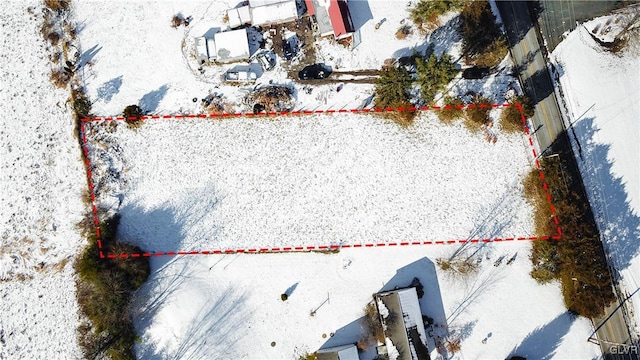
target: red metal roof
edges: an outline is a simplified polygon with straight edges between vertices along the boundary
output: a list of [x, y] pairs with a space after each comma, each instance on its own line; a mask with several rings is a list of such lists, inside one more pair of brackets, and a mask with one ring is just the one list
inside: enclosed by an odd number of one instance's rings
[[307, 9], [308, 15], [311, 16], [315, 15], [315, 8], [314, 8], [312, 0], [305, 0], [306, 5]]
[[345, 0], [331, 0], [330, 2], [328, 11], [331, 23], [333, 28], [334, 34], [336, 38], [341, 36], [355, 31], [352, 22], [350, 15], [348, 6]]

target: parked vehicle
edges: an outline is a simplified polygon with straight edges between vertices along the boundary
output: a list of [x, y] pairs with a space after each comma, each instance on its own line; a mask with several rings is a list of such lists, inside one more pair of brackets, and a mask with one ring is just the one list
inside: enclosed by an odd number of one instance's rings
[[256, 55], [256, 59], [259, 64], [260, 64], [264, 71], [267, 71], [272, 70], [275, 66], [275, 60], [271, 55], [271, 53], [267, 52], [261, 52]]
[[284, 41], [283, 42], [283, 53], [285, 60], [291, 60], [295, 55], [294, 47], [292, 46], [291, 41], [286, 40]]
[[462, 75], [463, 79], [481, 79], [489, 75], [490, 73], [490, 68], [486, 67], [479, 67], [475, 66], [463, 70]]
[[307, 66], [301, 70], [298, 74], [298, 78], [301, 80], [315, 80], [324, 79], [330, 76], [332, 72], [331, 68], [325, 64], [319, 63], [321, 64], [315, 64]]
[[200, 37], [195, 37], [196, 53], [196, 57], [198, 61], [201, 65], [207, 62], [212, 62], [216, 60], [216, 49], [214, 39], [210, 38]]

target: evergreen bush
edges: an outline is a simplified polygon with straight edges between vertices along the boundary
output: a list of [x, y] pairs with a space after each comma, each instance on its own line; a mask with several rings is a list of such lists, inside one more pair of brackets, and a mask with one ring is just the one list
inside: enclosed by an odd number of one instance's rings
[[447, 84], [454, 78], [458, 72], [450, 56], [444, 53], [439, 59], [435, 54], [431, 54], [426, 60], [421, 58], [416, 58], [416, 71], [417, 77], [416, 81], [420, 88], [421, 95], [423, 100], [428, 103], [431, 103], [437, 93], [445, 89]]
[[401, 126], [409, 126], [413, 121], [417, 111], [410, 111], [409, 108], [413, 106], [410, 101], [410, 92], [412, 84], [412, 79], [408, 71], [403, 67], [392, 67], [392, 68], [382, 71], [379, 78], [375, 81], [375, 96], [374, 100], [376, 108], [387, 109], [394, 110], [389, 112], [385, 111], [381, 113]]

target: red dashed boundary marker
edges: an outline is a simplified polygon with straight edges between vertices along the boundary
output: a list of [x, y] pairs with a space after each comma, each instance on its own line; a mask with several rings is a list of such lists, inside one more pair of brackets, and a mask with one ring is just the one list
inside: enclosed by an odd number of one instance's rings
[[[454, 239], [431, 241], [416, 241], [335, 245], [266, 247], [222, 249], [196, 251], [158, 252], [151, 252], [124, 254], [104, 253], [100, 231], [100, 221], [95, 196], [95, 190], [91, 168], [89, 148], [86, 135], [86, 126], [91, 123], [98, 122], [137, 120], [137, 117], [105, 116], [82, 118], [80, 125], [80, 132], [85, 163], [93, 217], [100, 258], [131, 258], [169, 256], [188, 255], [201, 255], [243, 253], [279, 253], [339, 250], [345, 248], [368, 248], [429, 245], [445, 245], [471, 243], [505, 242], [547, 240], [559, 240], [563, 234], [552, 201], [548, 185], [545, 180], [544, 174], [535, 149], [532, 134], [527, 124], [520, 104], [506, 104], [455, 105], [456, 109], [490, 108], [498, 108], [514, 106], [519, 110], [524, 128], [541, 182], [547, 198], [554, 222], [557, 226], [557, 233], [549, 236], [512, 237], [500, 238], [472, 239]], [[187, 119], [223, 119], [228, 118], [285, 116], [292, 115], [296, 116], [305, 115], [355, 113], [372, 113], [403, 111], [442, 111], [451, 110], [455, 107], [447, 104], [446, 106], [431, 106], [400, 108], [392, 108], [321, 110], [309, 110], [253, 113], [193, 114], [177, 114], [141, 116], [138, 120], [146, 121], [160, 119], [182, 120]]]

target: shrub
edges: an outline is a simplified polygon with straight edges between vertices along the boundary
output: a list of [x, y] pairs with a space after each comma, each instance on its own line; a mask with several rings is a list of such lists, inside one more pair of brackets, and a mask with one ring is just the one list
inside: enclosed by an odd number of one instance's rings
[[54, 12], [59, 14], [67, 11], [70, 9], [70, 5], [71, 1], [69, 0], [44, 0], [45, 7]]
[[[91, 324], [84, 323], [79, 325], [80, 341], [85, 357], [90, 358], [100, 357], [105, 354], [114, 359], [133, 359], [133, 346], [137, 337], [130, 317], [127, 312], [132, 293], [146, 281], [150, 271], [148, 258], [114, 259], [103, 259], [98, 256], [100, 251], [104, 253], [139, 253], [140, 249], [130, 245], [119, 243], [115, 237], [120, 219], [117, 215], [100, 223], [102, 248], [98, 249], [96, 232], [86, 233], [89, 244], [77, 260], [74, 267], [78, 274], [77, 287], [77, 298], [81, 311], [89, 320]], [[81, 226], [86, 229], [86, 225]]]
[[53, 46], [57, 46], [61, 38], [60, 34], [58, 32], [54, 31], [53, 31], [48, 34], [47, 34], [46, 38]]
[[454, 354], [460, 351], [461, 349], [461, 343], [459, 339], [454, 339], [456, 340], [451, 340], [447, 341], [447, 343], [446, 347], [447, 351], [453, 354]]
[[[510, 102], [511, 106], [503, 108], [500, 119], [500, 124], [503, 129], [508, 132], [515, 132], [522, 131], [525, 125], [522, 119], [523, 114], [525, 118], [531, 118], [534, 113], [534, 107], [532, 102], [528, 96], [519, 96], [514, 98]], [[515, 104], [519, 104], [520, 108], [522, 109], [522, 113], [521, 112]]]
[[75, 40], [79, 31], [78, 27], [71, 23], [72, 22], [65, 21], [64, 26], [64, 33], [69, 36], [70, 40]]
[[472, 61], [475, 65], [483, 67], [493, 67], [499, 64], [507, 55], [509, 47], [505, 38], [501, 35], [492, 41], [487, 48], [473, 58]]
[[308, 352], [304, 354], [299, 356], [298, 360], [317, 360], [317, 352], [314, 352], [310, 353]]
[[462, 259], [448, 259], [440, 258], [436, 260], [437, 265], [444, 271], [448, 272], [455, 277], [460, 276], [469, 275], [477, 271], [478, 267], [477, 263], [470, 259], [460, 260]]
[[282, 293], [284, 294], [281, 294], [281, 299], [282, 301], [286, 301], [288, 299], [288, 295], [286, 293]]
[[[533, 241], [531, 255], [532, 267], [531, 276], [539, 282], [544, 283], [556, 280], [560, 281], [565, 305], [572, 312], [590, 318], [601, 316], [605, 308], [616, 299], [612, 289], [612, 282], [607, 265], [604, 251], [598, 235], [597, 228], [591, 214], [587, 199], [582, 189], [577, 170], [572, 166], [569, 149], [561, 149], [558, 156], [539, 160], [545, 172], [544, 180], [548, 185], [556, 212], [562, 217], [562, 240]], [[546, 192], [541, 185], [538, 170], [534, 170], [524, 179], [525, 195], [534, 207], [536, 214], [535, 220], [536, 230], [539, 234], [554, 234], [557, 226], [553, 220]], [[531, 186], [536, 181], [538, 186]]]
[[130, 105], [125, 108], [123, 112], [123, 116], [125, 117], [125, 121], [127, 125], [133, 128], [137, 128], [143, 124], [141, 118], [144, 114], [143, 110], [137, 105]]
[[395, 34], [396, 38], [400, 40], [405, 39], [407, 36], [412, 34], [413, 32], [410, 26], [406, 24], [405, 24], [398, 29]]
[[426, 60], [421, 58], [416, 58], [416, 71], [417, 77], [416, 81], [420, 87], [421, 96], [426, 103], [431, 103], [437, 93], [445, 89], [446, 85], [455, 77], [458, 71], [450, 56], [444, 53], [439, 59], [435, 54], [431, 54]]
[[491, 109], [491, 101], [488, 99], [481, 96], [474, 96], [472, 103], [467, 106], [464, 112], [465, 116], [465, 120], [464, 124], [470, 131], [474, 132], [478, 131], [490, 121], [489, 117], [489, 113]]
[[83, 92], [79, 91], [72, 91], [72, 97], [73, 107], [77, 117], [82, 118], [89, 117], [91, 113], [92, 103]]
[[[380, 73], [380, 77], [376, 79], [375, 86], [375, 96], [374, 101], [377, 108], [387, 109], [388, 107], [395, 110], [388, 112], [383, 112], [383, 114], [401, 126], [409, 126], [413, 121], [417, 111], [407, 110], [412, 107], [410, 100], [410, 89], [412, 84], [412, 80], [408, 71], [403, 67], [393, 67]], [[405, 109], [400, 111], [396, 109]]]
[[50, 76], [50, 80], [55, 87], [60, 88], [66, 88], [68, 85], [71, 79], [70, 75], [65, 71], [61, 69], [52, 69]]
[[503, 109], [500, 118], [500, 125], [503, 130], [510, 133], [515, 133], [523, 130], [524, 125], [522, 120], [522, 116], [519, 110], [515, 105], [511, 104], [512, 105]]
[[173, 16], [171, 20], [171, 27], [173, 28], [177, 28], [184, 24], [185, 23], [185, 19], [181, 14], [177, 14]]
[[440, 111], [437, 111], [437, 115], [440, 120], [444, 123], [449, 124], [458, 119], [462, 119], [464, 116], [464, 109], [463, 111], [464, 103], [460, 98], [454, 97], [448, 95], [443, 98], [443, 106]]
[[384, 343], [385, 338], [382, 325], [380, 321], [378, 311], [376, 306], [373, 301], [368, 303], [365, 307], [364, 312], [365, 315], [363, 319], [364, 323], [364, 328], [366, 332], [366, 336], [371, 336], [376, 342]]
[[438, 20], [438, 16], [443, 14], [450, 10], [454, 10], [461, 7], [464, 2], [463, 0], [420, 0], [415, 7], [410, 10], [410, 18], [417, 26], [423, 29], [434, 29], [439, 25]]
[[[507, 43], [499, 41], [502, 37], [500, 28], [496, 22], [496, 18], [491, 11], [488, 1], [484, 0], [468, 1], [462, 9], [461, 14], [463, 44], [462, 49], [467, 63], [480, 65], [492, 63], [496, 58], [500, 57], [500, 61], [504, 56], [503, 50]], [[476, 63], [480, 55], [480, 62]], [[482, 53], [485, 57], [481, 57]], [[499, 54], [503, 54], [501, 58]]]

